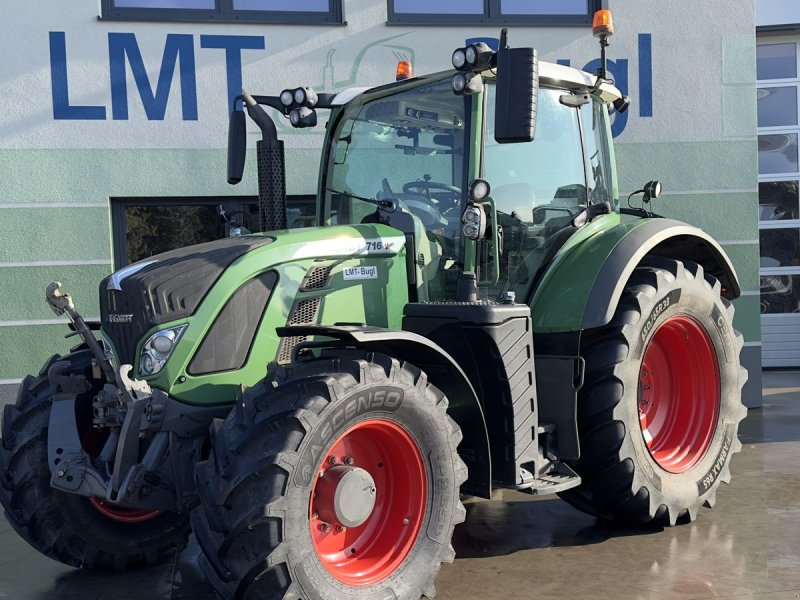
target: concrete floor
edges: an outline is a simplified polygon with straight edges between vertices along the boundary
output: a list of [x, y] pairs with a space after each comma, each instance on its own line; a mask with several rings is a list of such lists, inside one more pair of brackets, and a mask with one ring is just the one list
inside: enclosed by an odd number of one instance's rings
[[[444, 565], [436, 583], [441, 600], [559, 598], [571, 600], [705, 599], [709, 598], [793, 600], [800, 597], [800, 372], [764, 372], [764, 409], [751, 410], [740, 431], [744, 451], [733, 459], [733, 484], [721, 488], [716, 509], [704, 509], [695, 523], [668, 529], [630, 529], [601, 524], [557, 499], [531, 500], [529, 496], [510, 492], [499, 501], [469, 503], [467, 521], [457, 529], [454, 542], [458, 557], [453, 565]], [[198, 549], [193, 543], [179, 556], [161, 566], [122, 575], [100, 575], [67, 568], [35, 553], [0, 518], [0, 598], [27, 600], [149, 600], [176, 599], [213, 600], [215, 596], [195, 565]]]

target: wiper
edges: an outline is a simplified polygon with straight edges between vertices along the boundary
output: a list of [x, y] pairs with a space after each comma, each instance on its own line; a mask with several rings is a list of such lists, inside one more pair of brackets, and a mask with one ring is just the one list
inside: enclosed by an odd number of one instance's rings
[[394, 212], [396, 209], [396, 204], [394, 200], [385, 200], [365, 197], [343, 191], [333, 189], [333, 188], [326, 187], [325, 189], [331, 193], [341, 195], [349, 198], [364, 201], [376, 205], [381, 209], [388, 212]]

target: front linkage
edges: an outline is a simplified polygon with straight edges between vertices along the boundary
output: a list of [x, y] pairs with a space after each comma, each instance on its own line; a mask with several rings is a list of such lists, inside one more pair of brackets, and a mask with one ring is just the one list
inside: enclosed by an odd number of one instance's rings
[[[164, 510], [185, 514], [198, 502], [193, 479], [194, 464], [199, 460], [210, 422], [215, 418], [224, 418], [231, 406], [191, 406], [177, 401], [161, 390], [151, 389], [147, 382], [128, 378], [132, 365], [113, 366], [113, 356], [103, 351], [89, 328], [74, 306], [71, 296], [62, 290], [59, 281], [47, 287], [47, 302], [57, 315], [67, 314], [75, 329], [94, 356], [91, 381], [86, 375], [73, 373], [68, 361], [59, 361], [52, 365], [47, 373], [53, 400], [49, 422], [47, 452], [52, 475], [51, 486], [56, 490], [100, 500], [108, 505], [146, 510]], [[81, 428], [79, 420], [85, 409], [77, 405], [78, 397], [93, 391], [91, 421]]]

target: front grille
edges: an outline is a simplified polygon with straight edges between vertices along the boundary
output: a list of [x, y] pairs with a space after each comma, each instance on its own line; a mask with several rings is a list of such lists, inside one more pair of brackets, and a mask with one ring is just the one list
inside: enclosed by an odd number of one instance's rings
[[[288, 326], [308, 325], [312, 325], [317, 323], [319, 308], [322, 299], [318, 297], [309, 299], [301, 300], [296, 302], [288, 322]], [[290, 336], [282, 338], [278, 355], [278, 363], [284, 364], [291, 362], [293, 350], [299, 344], [307, 340], [307, 336]]]

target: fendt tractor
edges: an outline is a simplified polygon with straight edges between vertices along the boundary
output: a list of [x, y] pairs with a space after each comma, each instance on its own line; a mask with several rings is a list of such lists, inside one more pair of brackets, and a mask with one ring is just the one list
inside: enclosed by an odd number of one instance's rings
[[[12, 527], [39, 552], [71, 566], [119, 570], [156, 562], [197, 535], [204, 573], [222, 598], [397, 599], [433, 598], [440, 564], [453, 561], [452, 532], [467, 514], [461, 500], [507, 489], [558, 496], [599, 519], [668, 526], [693, 520], [702, 506], [712, 506], [736, 450], [746, 372], [738, 361], [743, 338], [733, 329], [731, 301], [741, 293], [734, 269], [721, 247], [702, 230], [652, 213], [661, 185], [652, 181], [621, 207], [609, 117], [629, 104], [606, 74], [606, 46], [613, 29], [609, 12], [599, 12], [593, 28], [602, 48], [597, 74], [539, 61], [533, 48], [510, 48], [505, 30], [496, 51], [481, 42], [454, 50], [453, 70], [414, 78], [403, 64], [396, 82], [378, 87], [320, 94], [305, 86], [273, 96], [239, 95], [229, 118], [228, 182], [242, 179], [246, 149], [246, 112], [261, 130], [257, 148], [261, 231], [159, 254], [120, 269], [99, 283], [101, 323], [85, 322], [59, 282], [48, 286], [46, 300], [57, 314], [66, 314], [82, 343], [23, 380], [15, 406], [5, 407], [2, 431], [2, 502]], [[267, 105], [296, 127], [313, 127], [319, 110], [328, 110], [314, 228], [287, 229], [283, 145]]]

